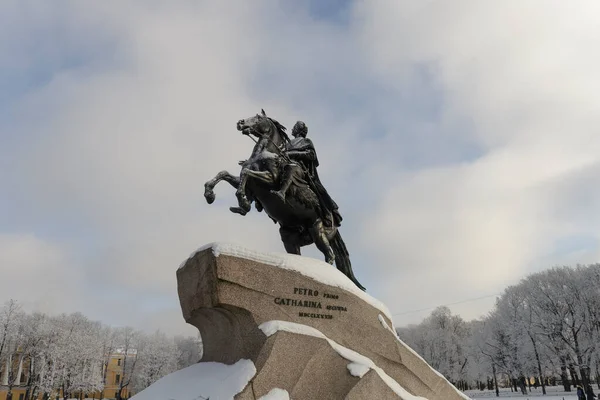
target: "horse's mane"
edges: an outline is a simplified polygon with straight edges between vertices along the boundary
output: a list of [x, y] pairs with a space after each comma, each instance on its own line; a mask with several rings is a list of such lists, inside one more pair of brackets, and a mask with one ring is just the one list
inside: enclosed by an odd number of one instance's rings
[[279, 133], [287, 143], [290, 143], [291, 142], [289, 137], [287, 133], [286, 132], [286, 127], [284, 126], [276, 120], [270, 117], [267, 117], [275, 126], [278, 129]]

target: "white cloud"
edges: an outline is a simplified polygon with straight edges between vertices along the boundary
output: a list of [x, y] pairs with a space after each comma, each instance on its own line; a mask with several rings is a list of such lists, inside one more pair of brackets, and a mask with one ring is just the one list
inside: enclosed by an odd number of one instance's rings
[[[53, 14], [41, 15], [40, 25], [53, 27], [65, 17], [69, 35], [77, 35], [80, 25], [70, 20], [83, 18], [97, 30], [86, 45], [93, 47], [109, 40], [115, 63], [87, 60], [91, 65], [58, 71], [46, 85], [31, 93], [14, 106], [20, 118], [12, 128], [31, 138], [13, 165], [10, 179], [19, 181], [20, 193], [32, 213], [42, 217], [69, 212], [91, 235], [75, 253], [83, 258], [82, 274], [66, 276], [65, 286], [95, 286], [87, 301], [104, 304], [104, 309], [80, 301], [79, 307], [88, 307], [95, 316], [115, 321], [113, 297], [121, 297], [120, 307], [135, 315], [138, 299], [114, 294], [145, 288], [151, 293], [171, 292], [173, 313], [179, 313], [175, 287], [175, 271], [180, 262], [195, 248], [207, 242], [219, 240], [239, 241], [270, 250], [279, 249], [278, 233], [268, 219], [249, 216], [246, 222], [226, 209], [236, 201], [231, 188], [219, 187], [217, 193], [222, 200], [210, 208], [202, 197], [203, 183], [223, 168], [237, 168], [237, 161], [246, 157], [252, 144], [235, 130], [235, 121], [259, 111], [259, 107], [245, 91], [246, 69], [256, 46], [252, 29], [252, 15], [260, 12], [260, 8], [239, 6], [227, 8], [216, 6], [157, 9], [140, 4], [122, 14], [100, 7], [96, 10], [75, 7], [59, 18]], [[56, 265], [37, 260], [51, 275]], [[80, 50], [74, 45], [64, 51], [63, 57]]]
[[[49, 240], [63, 262], [32, 259], [31, 266], [63, 278], [65, 285], [99, 291], [78, 305], [92, 317], [123, 325], [128, 313], [141, 315], [134, 323], [158, 326], [162, 314], [170, 327], [181, 317], [175, 291], [175, 268], [195, 248], [209, 241], [235, 241], [260, 250], [282, 250], [275, 225], [262, 213], [241, 218], [226, 209], [236, 201], [230, 186], [217, 188], [217, 202], [209, 207], [202, 198], [203, 183], [221, 169], [238, 170], [237, 161], [247, 157], [252, 143], [235, 131], [234, 122], [262, 108], [288, 126], [304, 118], [317, 145], [322, 179], [340, 205], [345, 220], [341, 231], [355, 260], [357, 276], [396, 313], [490, 294], [532, 270], [560, 260], [593, 260], [599, 249], [578, 250], [569, 256], [553, 254], [554, 243], [566, 235], [585, 235], [598, 239], [598, 203], [597, 179], [600, 145], [597, 135], [600, 83], [595, 77], [600, 61], [590, 40], [598, 35], [593, 10], [550, 1], [531, 6], [503, 4], [368, 1], [356, 3], [347, 26], [312, 19], [300, 6], [271, 1], [248, 4], [205, 3], [101, 5], [75, 4], [26, 11], [15, 3], [7, 3], [0, 49], [23, 48], [0, 71], [22, 70], [33, 77], [42, 60], [48, 60], [44, 83], [34, 82], [11, 105], [10, 133], [0, 133], [13, 139], [0, 151], [11, 164], [0, 175], [2, 186], [14, 188], [8, 196], [23, 221], [18, 231], [43, 231], [40, 226], [52, 225], [48, 238], [60, 231], [61, 242]], [[482, 311], [484, 302], [459, 306], [468, 318]], [[61, 275], [64, 265], [77, 273]], [[0, 228], [12, 236], [13, 225]], [[125, 302], [132, 308], [115, 312]], [[152, 300], [161, 299], [155, 311]], [[320, 256], [313, 248], [307, 254]]]
[[73, 282], [79, 281], [81, 277], [67, 251], [60, 244], [47, 242], [35, 236], [26, 234], [0, 234], [0, 254], [1, 276], [0, 285], [2, 293], [3, 302], [9, 299], [14, 299], [20, 302], [29, 310], [35, 309], [48, 312], [55, 310], [69, 310], [76, 311], [71, 306], [72, 296], [81, 294], [77, 287], [70, 286]]
[[[595, 76], [600, 63], [600, 57], [591, 50], [589, 38], [598, 35], [599, 28], [590, 16], [597, 12], [597, 5], [586, 3], [587, 7], [573, 7], [555, 1], [528, 5], [500, 3], [492, 5], [466, 1], [454, 4], [433, 1], [417, 3], [372, 1], [363, 3], [357, 12], [363, 19], [363, 42], [381, 79], [400, 91], [416, 66], [433, 69], [436, 83], [443, 91], [443, 121], [469, 121], [470, 130], [451, 133], [456, 137], [466, 136], [483, 147], [481, 157], [475, 161], [396, 175], [374, 214], [377, 234], [373, 235], [372, 247], [383, 253], [379, 263], [396, 266], [392, 270], [405, 291], [402, 296], [408, 300], [402, 307], [411, 308], [428, 296], [450, 301], [470, 297], [464, 293], [488, 294], [496, 291], [534, 269], [548, 267], [539, 263], [540, 258], [547, 262], [557, 239], [582, 230], [598, 238], [597, 229], [589, 230], [580, 225], [569, 229], [558, 213], [579, 186], [566, 191], [558, 190], [574, 175], [592, 168], [600, 161], [600, 141], [595, 133], [600, 97]], [[398, 298], [398, 286], [390, 284], [385, 293], [386, 299]], [[593, 184], [598, 179], [589, 176], [582, 186]], [[597, 205], [586, 210], [597, 214]]]

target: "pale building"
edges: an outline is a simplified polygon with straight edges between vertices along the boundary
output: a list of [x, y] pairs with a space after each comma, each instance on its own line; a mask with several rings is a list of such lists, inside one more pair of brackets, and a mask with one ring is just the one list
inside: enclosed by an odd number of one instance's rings
[[[17, 374], [18, 378], [12, 388], [12, 400], [24, 400], [26, 395], [27, 390], [29, 366], [31, 361], [28, 357], [19, 362], [15, 360], [8, 359], [4, 365], [0, 366], [0, 400], [7, 400], [8, 390], [9, 370], [12, 366], [12, 371]], [[103, 398], [108, 399], [115, 399], [117, 393], [120, 387], [121, 381], [124, 377], [125, 355], [123, 352], [117, 351], [109, 357], [108, 364], [106, 368], [106, 380], [103, 392]], [[97, 392], [94, 393], [72, 393], [71, 397], [82, 399], [100, 399], [101, 393]], [[126, 399], [134, 395], [128, 386], [122, 390], [122, 398]], [[135, 351], [129, 351], [127, 362], [130, 363], [135, 356]], [[62, 399], [62, 391], [52, 393], [50, 397], [53, 400], [58, 394]], [[43, 394], [39, 392], [34, 400], [41, 400]]]

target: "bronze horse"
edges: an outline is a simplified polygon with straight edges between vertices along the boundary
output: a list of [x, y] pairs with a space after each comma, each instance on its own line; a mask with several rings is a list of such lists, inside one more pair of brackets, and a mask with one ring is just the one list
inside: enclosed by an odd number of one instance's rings
[[221, 171], [212, 179], [205, 183], [205, 198], [210, 205], [215, 201], [214, 187], [223, 179], [235, 188], [239, 206], [230, 208], [231, 211], [244, 215], [250, 211], [252, 201], [258, 211], [264, 210], [272, 220], [280, 225], [280, 235], [285, 248], [288, 253], [301, 255], [301, 247], [314, 243], [325, 256], [325, 261], [331, 264], [335, 263], [336, 267], [357, 285], [360, 289], [365, 290], [355, 277], [353, 273], [348, 251], [336, 226], [324, 226], [322, 214], [329, 211], [323, 209], [316, 192], [311, 188], [309, 176], [300, 168], [295, 168], [295, 173], [299, 175], [290, 186], [288, 195], [285, 200], [273, 193], [279, 188], [282, 163], [288, 160], [285, 154], [286, 146], [290, 141], [284, 127], [274, 119], [267, 117], [264, 111], [260, 114], [237, 122], [237, 129], [245, 135], [258, 138], [249, 159], [240, 163], [242, 169], [239, 176], [235, 176], [226, 171]]

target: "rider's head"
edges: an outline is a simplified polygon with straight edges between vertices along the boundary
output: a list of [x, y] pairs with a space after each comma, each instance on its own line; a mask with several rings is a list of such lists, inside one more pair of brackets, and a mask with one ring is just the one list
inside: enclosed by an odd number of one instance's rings
[[292, 130], [292, 135], [295, 137], [301, 136], [303, 138], [307, 136], [308, 129], [303, 121], [297, 121]]

